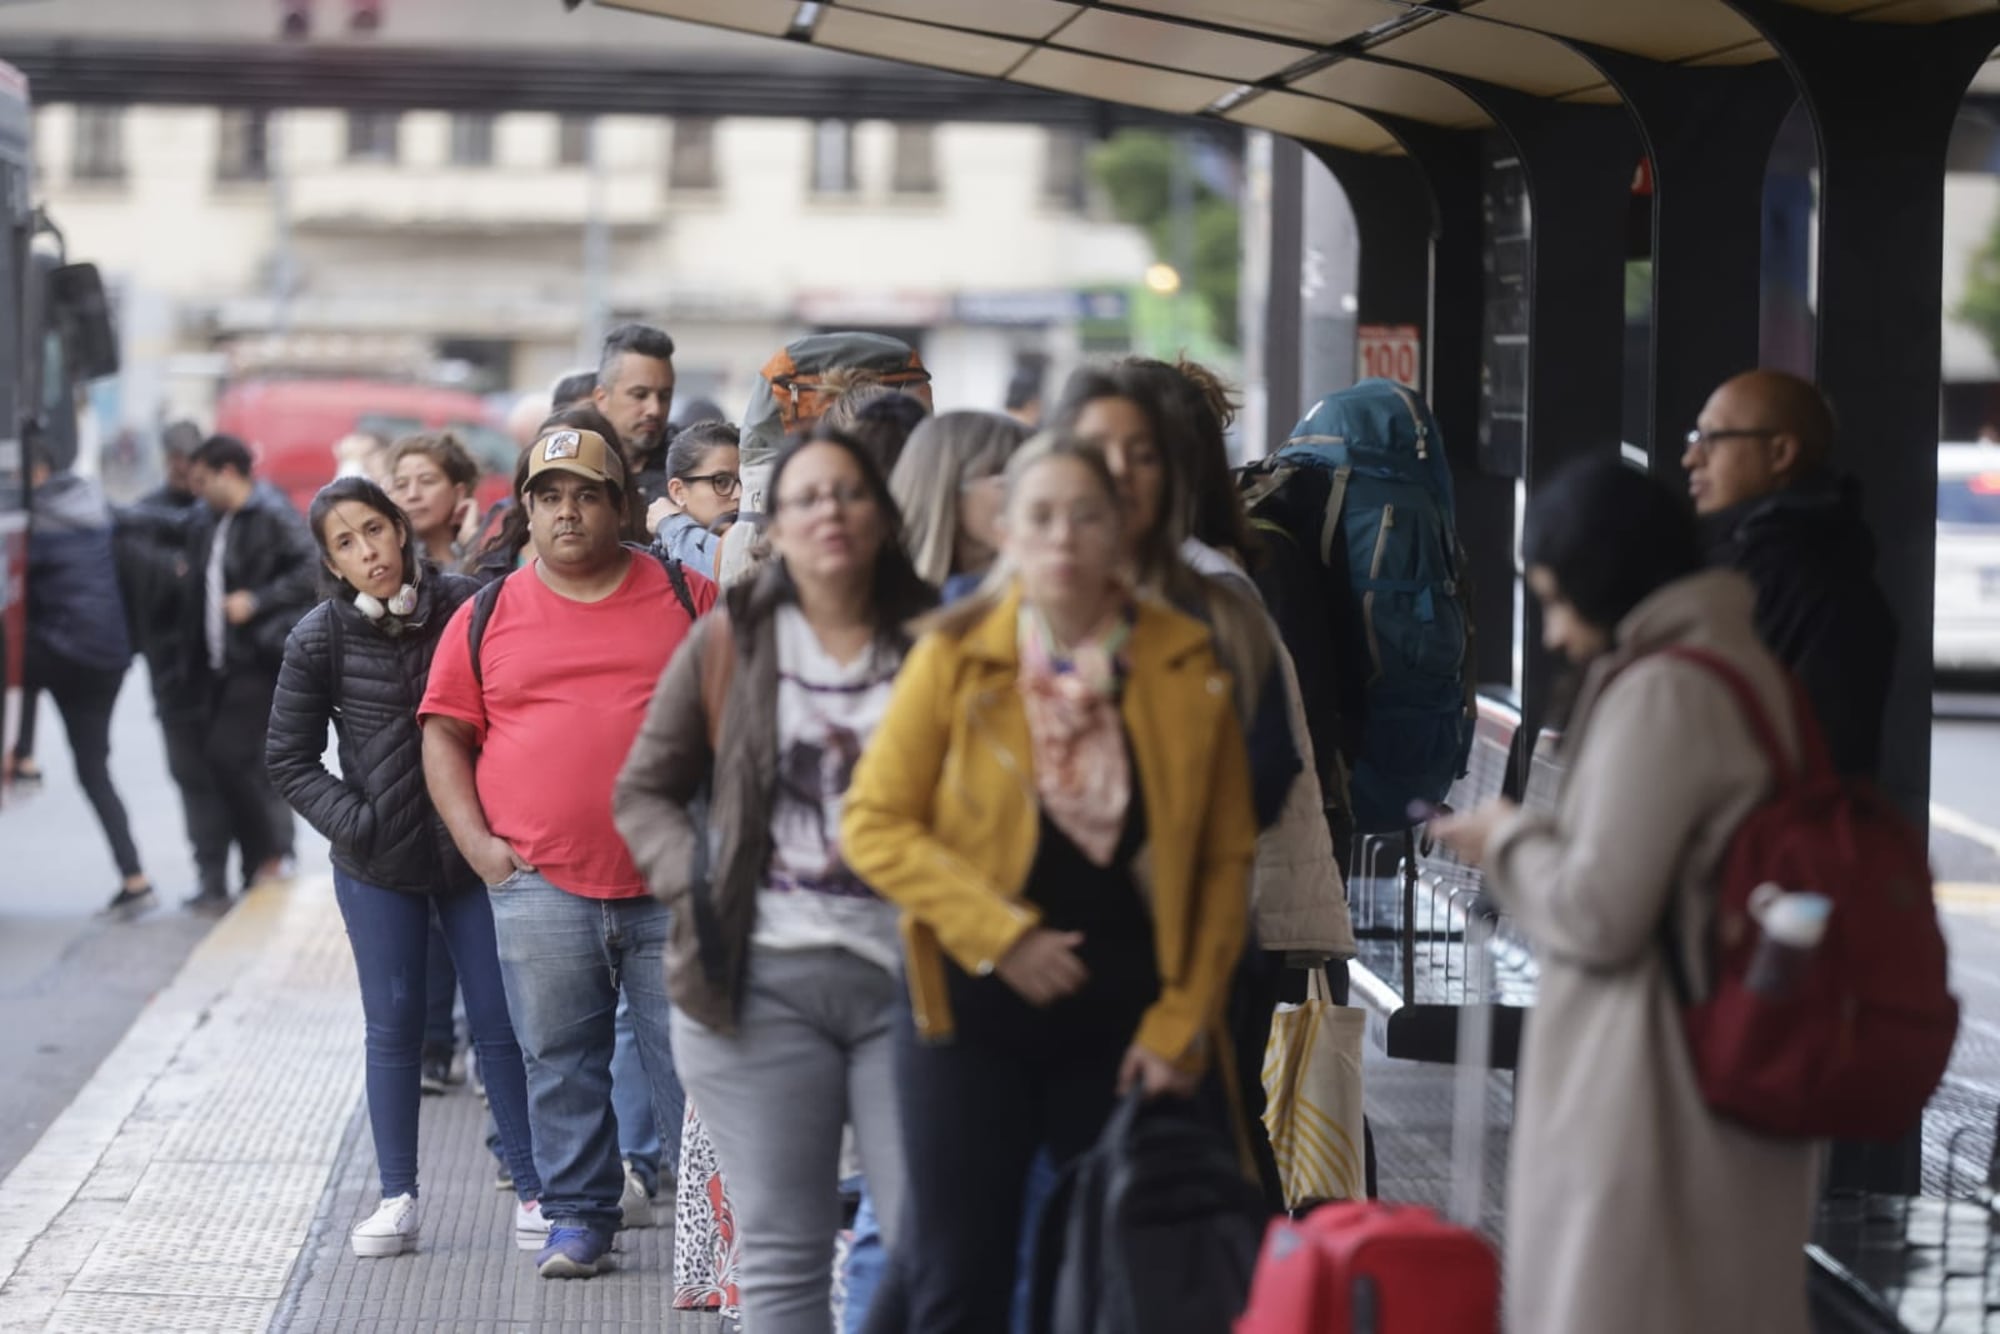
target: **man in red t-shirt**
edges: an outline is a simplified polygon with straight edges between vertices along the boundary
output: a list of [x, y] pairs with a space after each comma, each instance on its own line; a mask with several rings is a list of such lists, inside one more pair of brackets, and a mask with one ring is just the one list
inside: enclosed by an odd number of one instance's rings
[[[664, 973], [668, 912], [652, 898], [611, 818], [611, 791], [663, 669], [693, 623], [660, 562], [621, 544], [626, 478], [612, 431], [592, 413], [572, 413], [582, 426], [547, 430], [535, 444], [522, 497], [538, 559], [503, 580], [473, 658], [470, 630], [478, 598], [462, 606], [441, 637], [421, 707], [425, 773], [432, 799], [462, 853], [491, 888], [496, 933], [512, 1018], [527, 1067], [530, 1120], [550, 1235], [536, 1262], [544, 1277], [588, 1277], [599, 1271], [620, 1218], [624, 1184], [611, 1100], [614, 1011], [623, 988], [659, 1124], [674, 1134], [684, 1102], [673, 1069]], [[715, 603], [715, 585], [690, 571], [684, 578], [697, 615]]]

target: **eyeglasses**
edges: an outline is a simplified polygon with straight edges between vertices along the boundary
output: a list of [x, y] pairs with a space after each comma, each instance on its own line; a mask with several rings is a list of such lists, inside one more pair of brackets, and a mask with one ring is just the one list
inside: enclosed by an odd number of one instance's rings
[[1685, 439], [1688, 447], [1707, 450], [1720, 442], [1736, 438], [1750, 438], [1767, 439], [1783, 433], [1774, 429], [1732, 429], [1704, 430], [1696, 428], [1689, 431]]
[[809, 491], [789, 498], [779, 498], [774, 509], [811, 513], [829, 502], [837, 509], [843, 511], [854, 509], [873, 502], [875, 498], [872, 491], [862, 485], [845, 485], [822, 490]]
[[741, 484], [737, 474], [726, 472], [718, 472], [709, 474], [684, 476], [680, 480], [687, 484], [702, 482], [708, 483], [718, 497], [727, 498], [737, 493]]

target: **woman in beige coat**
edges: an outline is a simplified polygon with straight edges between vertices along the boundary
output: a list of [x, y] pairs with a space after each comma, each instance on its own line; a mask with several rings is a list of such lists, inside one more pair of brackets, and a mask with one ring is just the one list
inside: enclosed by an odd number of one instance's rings
[[1789, 746], [1797, 744], [1783, 671], [1756, 640], [1752, 588], [1735, 573], [1699, 571], [1692, 522], [1678, 496], [1619, 463], [1566, 469], [1530, 507], [1524, 545], [1529, 581], [1544, 609], [1544, 642], [1583, 670], [1582, 691], [1565, 739], [1568, 769], [1552, 815], [1496, 803], [1437, 825], [1437, 836], [1486, 870], [1487, 887], [1533, 941], [1541, 969], [1539, 994], [1524, 1034], [1508, 1192], [1505, 1325], [1521, 1334], [1806, 1334], [1805, 1258], [1817, 1164], [1811, 1142], [1764, 1137], [1715, 1117], [1698, 1090], [1659, 940], [1664, 918], [1698, 989], [1707, 986], [1700, 947], [1714, 906], [1720, 862], [1740, 821], [1769, 795], [1772, 777], [1729, 689], [1697, 664], [1658, 655], [1672, 645], [1695, 645], [1724, 656], [1752, 680]]

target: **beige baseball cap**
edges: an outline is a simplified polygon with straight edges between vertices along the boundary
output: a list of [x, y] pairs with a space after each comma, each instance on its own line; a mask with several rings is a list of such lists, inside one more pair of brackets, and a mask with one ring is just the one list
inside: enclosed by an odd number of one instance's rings
[[531, 456], [524, 493], [538, 476], [551, 471], [563, 471], [623, 488], [625, 483], [625, 470], [618, 451], [599, 433], [587, 429], [559, 428], [545, 433], [530, 446]]

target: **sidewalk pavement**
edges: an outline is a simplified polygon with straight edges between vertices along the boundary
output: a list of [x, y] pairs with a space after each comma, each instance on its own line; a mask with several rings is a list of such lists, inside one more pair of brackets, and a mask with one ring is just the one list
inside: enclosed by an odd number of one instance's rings
[[621, 1234], [618, 1272], [587, 1281], [545, 1282], [512, 1243], [513, 1195], [495, 1190], [480, 1101], [466, 1086], [425, 1102], [422, 1132], [424, 1231], [415, 1255], [357, 1262], [347, 1247], [347, 1230], [372, 1210], [379, 1195], [363, 1100], [362, 1022], [353, 962], [327, 876], [255, 891], [219, 925], [0, 1188], [0, 1330], [122, 1334], [288, 1331], [661, 1331], [707, 1334], [721, 1327], [715, 1316], [671, 1312], [671, 1199], [659, 1205], [668, 1226]]
[[[214, 930], [0, 1188], [0, 1330], [110, 1334], [365, 1331], [578, 1331], [721, 1334], [718, 1316], [671, 1311], [671, 1198], [656, 1206], [663, 1226], [621, 1233], [616, 1272], [587, 1281], [545, 1282], [511, 1242], [513, 1194], [496, 1190], [480, 1100], [466, 1085], [425, 1101], [421, 1132], [424, 1226], [415, 1254], [364, 1262], [351, 1256], [346, 1232], [378, 1203], [375, 1164], [363, 1099], [363, 1028], [353, 963], [327, 876], [255, 891]], [[1370, 1053], [1368, 1098], [1386, 1196], [1444, 1204], [1449, 1191], [1450, 1071], [1382, 1060]], [[1486, 1144], [1486, 1220], [1497, 1228], [1506, 1136], [1497, 1133]], [[1511, 1080], [1493, 1077], [1489, 1120], [1505, 1125]]]

